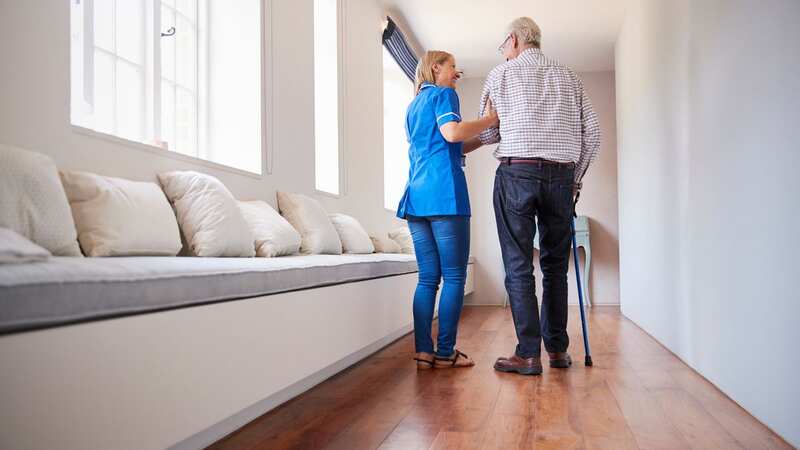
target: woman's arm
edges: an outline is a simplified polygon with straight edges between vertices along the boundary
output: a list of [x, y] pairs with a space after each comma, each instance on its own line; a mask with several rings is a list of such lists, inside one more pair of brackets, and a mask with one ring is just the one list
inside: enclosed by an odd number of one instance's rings
[[472, 121], [466, 121], [458, 122], [452, 121], [444, 124], [440, 127], [440, 131], [445, 139], [449, 142], [453, 143], [466, 141], [476, 136], [486, 128], [495, 127], [499, 125], [499, 121], [497, 113], [489, 102], [485, 115], [479, 119]]
[[478, 137], [474, 137], [467, 140], [463, 142], [462, 152], [465, 154], [469, 153], [479, 148], [483, 145]]

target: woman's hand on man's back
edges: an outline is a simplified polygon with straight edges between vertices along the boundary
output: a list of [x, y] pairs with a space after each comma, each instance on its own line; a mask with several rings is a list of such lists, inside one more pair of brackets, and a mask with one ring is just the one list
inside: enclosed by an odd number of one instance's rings
[[485, 109], [483, 117], [491, 119], [491, 123], [486, 127], [488, 128], [499, 127], [499, 117], [496, 110], [493, 105], [491, 99], [487, 99], [487, 103]]

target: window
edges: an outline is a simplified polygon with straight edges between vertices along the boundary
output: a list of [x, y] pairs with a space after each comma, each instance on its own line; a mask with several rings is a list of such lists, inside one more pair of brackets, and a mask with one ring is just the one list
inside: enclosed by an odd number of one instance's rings
[[413, 99], [413, 85], [386, 49], [383, 48], [383, 105], [384, 123], [383, 127], [384, 143], [384, 207], [394, 212], [404, 192], [408, 177], [409, 165], [408, 150], [409, 146], [405, 129], [405, 115], [407, 107]]
[[315, 182], [317, 190], [338, 196], [340, 190], [339, 131], [339, 78], [338, 49], [338, 0], [314, 0], [314, 100], [315, 104], [314, 121], [315, 143]]
[[145, 134], [145, 102], [147, 53], [143, 42], [145, 38], [145, 2], [141, 0], [123, 1], [95, 0], [82, 4], [84, 15], [72, 14], [72, 43], [73, 57], [78, 52], [82, 57], [72, 67], [73, 94], [82, 90], [83, 97], [73, 95], [72, 104], [73, 118], [86, 127], [132, 140], [143, 141]]
[[197, 2], [189, 0], [161, 0], [160, 5], [161, 30], [166, 30], [165, 35], [174, 32], [174, 36], [162, 36], [160, 40], [161, 44], [160, 67], [160, 103], [161, 111], [160, 132], [161, 140], [168, 149], [171, 145], [173, 151], [200, 157], [200, 149], [198, 145], [198, 35], [198, 19]]
[[256, 173], [261, 173], [261, 119], [262, 104], [261, 71], [261, 0], [241, 0], [234, 2], [219, 0], [71, 0], [71, 122], [84, 128]]

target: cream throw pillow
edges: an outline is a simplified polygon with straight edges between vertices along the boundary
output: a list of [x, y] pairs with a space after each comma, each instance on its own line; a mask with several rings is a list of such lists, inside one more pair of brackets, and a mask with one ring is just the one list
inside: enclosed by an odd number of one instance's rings
[[402, 251], [401, 247], [394, 240], [387, 238], [380, 238], [371, 236], [370, 238], [372, 242], [375, 249], [375, 253], [401, 253]]
[[12, 230], [55, 255], [62, 256], [81, 256], [75, 227], [68, 202], [55, 165], [52, 159], [44, 155], [0, 144], [0, 227], [4, 227]]
[[190, 254], [197, 256], [212, 257], [250, 257], [255, 256], [254, 237], [240, 211], [235, 199], [225, 186], [215, 177], [192, 171], [173, 171], [157, 175], [165, 193], [175, 209], [179, 224], [188, 245]]
[[12, 230], [5, 228], [0, 228], [0, 264], [8, 264], [25, 263], [46, 261], [50, 256], [50, 252], [34, 243]]
[[342, 247], [339, 235], [324, 209], [318, 201], [305, 195], [279, 192], [277, 194], [279, 211], [300, 234], [302, 239], [300, 250], [301, 254], [342, 254]]
[[369, 254], [373, 253], [375, 249], [369, 236], [358, 221], [354, 218], [344, 214], [335, 213], [328, 215], [339, 236], [342, 246], [343, 253], [360, 254]]
[[179, 231], [175, 216], [163, 192], [157, 184], [150, 182], [140, 182], [82, 172], [71, 172], [63, 171], [60, 176], [70, 204], [78, 233], [78, 239], [84, 253], [88, 256], [175, 256], [181, 248]]
[[281, 216], [267, 203], [263, 201], [239, 201], [238, 206], [244, 218], [248, 224], [254, 236], [255, 241], [256, 255], [260, 257], [273, 257], [296, 254], [299, 250], [301, 243], [301, 236], [286, 219]]
[[409, 229], [407, 226], [403, 226], [396, 229], [388, 233], [389, 237], [396, 242], [401, 248], [401, 253], [411, 254], [415, 254], [414, 249], [413, 240]]

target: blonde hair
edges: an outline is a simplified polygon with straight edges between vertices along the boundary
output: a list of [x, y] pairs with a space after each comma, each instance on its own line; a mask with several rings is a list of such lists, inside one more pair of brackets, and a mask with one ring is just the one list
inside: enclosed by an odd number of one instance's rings
[[518, 42], [537, 48], [541, 48], [541, 30], [534, 20], [528, 17], [520, 17], [509, 23], [508, 31], [516, 36]]
[[453, 55], [447, 52], [434, 50], [432, 51], [427, 51], [419, 61], [416, 68], [415, 81], [415, 95], [419, 93], [422, 84], [426, 82], [433, 84], [435, 84], [435, 75], [432, 67], [436, 64], [442, 65], [448, 61], [448, 60], [453, 59]]

